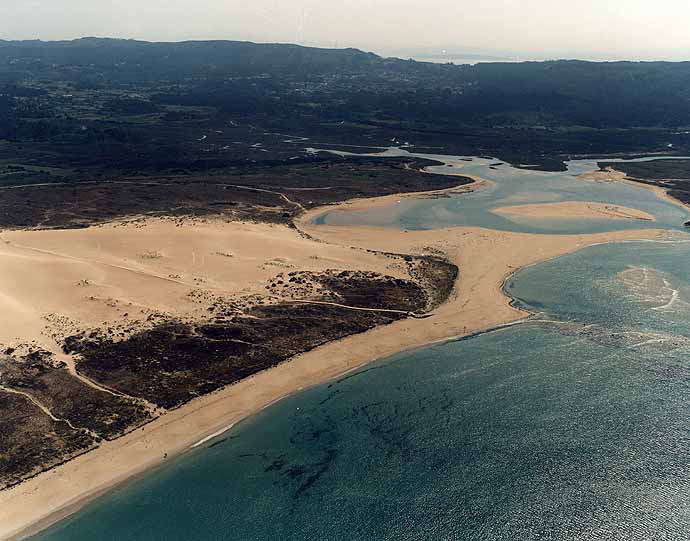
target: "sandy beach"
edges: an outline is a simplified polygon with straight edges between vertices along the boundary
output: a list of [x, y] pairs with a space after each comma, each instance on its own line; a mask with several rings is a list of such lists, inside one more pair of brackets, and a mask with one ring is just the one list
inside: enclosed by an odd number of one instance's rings
[[[408, 319], [327, 344], [217, 392], [197, 399], [116, 440], [104, 443], [95, 450], [0, 493], [0, 539], [14, 539], [20, 533], [35, 532], [80, 508], [93, 497], [193, 447], [205, 438], [302, 389], [339, 376], [372, 361], [406, 350], [480, 331], [523, 319], [527, 314], [512, 307], [501, 289], [505, 279], [518, 269], [598, 243], [636, 239], [657, 239], [665, 234], [654, 229], [587, 235], [533, 235], [463, 227], [431, 231], [407, 232], [386, 228], [313, 226], [311, 220], [325, 209], [313, 209], [300, 217], [297, 225], [318, 243], [284, 226], [230, 223], [201, 223], [179, 227], [172, 221], [118, 224], [72, 231], [3, 232], [0, 236], [0, 275], [4, 341], [33, 340], [55, 348], [51, 334], [70, 331], [46, 327], [45, 313], [58, 313], [70, 320], [104, 324], [140, 310], [142, 316], [161, 308], [191, 317], [199, 307], [186, 300], [188, 292], [202, 284], [206, 289], [244, 294], [261, 291], [266, 279], [277, 272], [275, 267], [308, 269], [341, 268], [367, 269], [396, 275], [389, 261], [365, 249], [410, 254], [442, 252], [460, 268], [460, 277], [451, 298], [426, 319]], [[341, 208], [367, 208], [368, 200], [344, 203]]]

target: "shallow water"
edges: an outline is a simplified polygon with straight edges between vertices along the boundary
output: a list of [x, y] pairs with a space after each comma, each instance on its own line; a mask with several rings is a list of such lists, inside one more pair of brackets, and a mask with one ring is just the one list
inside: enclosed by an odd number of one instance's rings
[[[50, 540], [339, 540], [362, 539], [609, 540], [688, 539], [690, 524], [690, 246], [686, 235], [676, 234], [677, 240], [600, 245], [522, 270], [505, 285], [516, 301], [536, 314], [531, 322], [467, 339], [429, 347], [380, 361], [358, 372], [284, 400], [200, 448], [133, 483], [111, 492], [36, 538]], [[660, 204], [651, 191], [630, 194], [644, 205]], [[546, 179], [532, 173], [524, 188], [532, 193]], [[674, 208], [664, 208], [654, 215], [675, 219]], [[513, 186], [504, 197], [515, 197], [520, 193]]]
[[[341, 225], [362, 224], [416, 230], [425, 230], [456, 226], [481, 226], [493, 229], [532, 233], [591, 233], [646, 228], [663, 228], [682, 229], [688, 215], [686, 210], [639, 187], [621, 182], [596, 182], [576, 178], [580, 174], [599, 170], [596, 161], [580, 160], [567, 162], [568, 171], [556, 173], [520, 169], [494, 159], [454, 157], [420, 154], [412, 156], [442, 161], [447, 165], [428, 168], [431, 172], [473, 175], [492, 181], [490, 186], [480, 188], [472, 193], [447, 198], [417, 199], [405, 198], [391, 205], [360, 211], [329, 210], [315, 219], [315, 224]], [[533, 203], [550, 203], [562, 201], [588, 201], [616, 204], [645, 211], [657, 218], [655, 222], [640, 220], [592, 220], [516, 218], [502, 217], [490, 211], [495, 208]], [[388, 155], [409, 155], [404, 151], [390, 151]]]

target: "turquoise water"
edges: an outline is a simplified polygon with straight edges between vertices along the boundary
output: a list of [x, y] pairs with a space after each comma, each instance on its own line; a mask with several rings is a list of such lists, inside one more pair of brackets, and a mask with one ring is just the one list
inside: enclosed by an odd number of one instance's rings
[[[666, 242], [638, 242], [596, 246], [521, 271], [505, 285], [517, 302], [536, 314], [530, 322], [464, 340], [437, 345], [379, 361], [354, 374], [290, 397], [244, 422], [205, 446], [104, 497], [35, 538], [52, 541], [75, 540], [477, 540], [611, 540], [688, 539], [690, 524], [690, 244], [684, 234]], [[642, 198], [655, 205], [653, 193], [640, 190]]]

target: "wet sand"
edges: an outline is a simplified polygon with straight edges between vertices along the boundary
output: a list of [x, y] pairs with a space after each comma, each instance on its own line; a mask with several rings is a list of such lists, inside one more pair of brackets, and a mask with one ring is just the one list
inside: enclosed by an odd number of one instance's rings
[[576, 219], [581, 220], [592, 219], [635, 220], [656, 221], [655, 217], [650, 214], [640, 210], [611, 204], [587, 202], [574, 202], [566, 202], [520, 205], [497, 208], [492, 210], [493, 213], [503, 216], [542, 219]]
[[[203, 278], [214, 287], [253, 292], [262, 284], [257, 273], [275, 274], [276, 270], [262, 267], [289, 243], [288, 264], [335, 267], [368, 268], [393, 274], [385, 259], [361, 249], [418, 254], [440, 251], [460, 267], [460, 278], [449, 300], [426, 319], [408, 319], [328, 344], [166, 414], [140, 429], [0, 494], [0, 539], [12, 539], [20, 532], [35, 532], [79, 509], [92, 498], [121, 483], [188, 450], [203, 439], [304, 388], [322, 383], [377, 359], [428, 344], [470, 334], [520, 320], [528, 315], [511, 306], [502, 289], [505, 279], [520, 268], [602, 242], [660, 238], [665, 234], [657, 230], [629, 231], [588, 235], [535, 235], [462, 227], [430, 231], [408, 232], [372, 227], [313, 226], [311, 220], [325, 211], [317, 208], [301, 216], [297, 226], [320, 242], [305, 239], [286, 227], [233, 224], [176, 228], [163, 222], [144, 234], [145, 229], [119, 231], [113, 226], [74, 231], [2, 233], [0, 268], [17, 258], [22, 262], [1, 272], [0, 279], [13, 276], [36, 263], [34, 280], [51, 273], [63, 278], [63, 284], [72, 284], [89, 270], [88, 280], [110, 291], [127, 279], [112, 278], [124, 272], [132, 283], [119, 293], [130, 303], [149, 307], [176, 305], [186, 290], [198, 283], [193, 278]], [[57, 292], [46, 305], [34, 309], [23, 299], [29, 292], [8, 287], [4, 294], [15, 296], [1, 304], [40, 319], [41, 310], [75, 299], [72, 292]], [[197, 255], [190, 253], [188, 241], [209, 251], [234, 250], [245, 262], [234, 272], [226, 272], [227, 256], [218, 256], [223, 263], [205, 261], [204, 272], [196, 272]], [[101, 232], [105, 231], [113, 246], [104, 252]], [[342, 204], [342, 208], [367, 207], [368, 201]], [[121, 312], [105, 304], [112, 318], [121, 317]], [[94, 321], [106, 315], [97, 308], [92, 315]], [[82, 313], [72, 315], [88, 320], [88, 310]], [[226, 241], [235, 237], [238, 244], [229, 246]], [[293, 257], [298, 246], [302, 258]], [[145, 257], [131, 258], [131, 252]], [[46, 343], [47, 337], [35, 336]]]

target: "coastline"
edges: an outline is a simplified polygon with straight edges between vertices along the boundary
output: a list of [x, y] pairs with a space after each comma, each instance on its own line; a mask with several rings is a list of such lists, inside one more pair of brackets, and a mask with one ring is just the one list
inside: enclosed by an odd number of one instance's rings
[[[599, 243], [638, 239], [658, 239], [664, 232], [644, 230], [585, 235], [536, 235], [495, 231], [473, 227], [460, 227], [434, 231], [406, 232], [380, 228], [311, 226], [312, 217], [336, 207], [328, 206], [307, 211], [296, 221], [300, 230], [321, 241], [341, 246], [402, 253], [418, 253], [429, 247], [443, 251], [452, 262], [460, 267], [460, 276], [448, 300], [426, 319], [408, 319], [329, 343], [170, 412], [146, 426], [8, 490], [0, 492], [0, 539], [11, 539], [36, 533], [76, 511], [105, 492], [144, 473], [168, 460], [208, 441], [255, 413], [296, 392], [341, 376], [377, 359], [431, 344], [470, 336], [519, 321], [529, 315], [513, 306], [503, 290], [504, 281], [522, 268]], [[442, 193], [435, 191], [350, 201], [340, 204], [338, 208], [367, 208], [379, 200]], [[476, 187], [475, 183], [458, 188]]]
[[621, 182], [633, 186], [653, 191], [659, 198], [682, 208], [687, 211], [689, 206], [669, 194], [669, 189], [657, 185], [651, 184], [643, 179], [637, 179], [627, 176], [627, 174], [612, 167], [610, 167], [605, 170], [596, 171], [579, 175], [579, 179], [595, 182]]
[[654, 192], [657, 196], [659, 198], [682, 208], [687, 211], [688, 211], [690, 207], [678, 199], [669, 194], [669, 189], [654, 185], [638, 180], [626, 176], [620, 181], [626, 184], [650, 190]]
[[[327, 212], [335, 210], [339, 212], [347, 212], [367, 210], [384, 207], [394, 203], [408, 199], [431, 198], [435, 196], [443, 196], [453, 194], [471, 193], [476, 189], [493, 184], [492, 181], [474, 175], [457, 173], [458, 174], [447, 174], [447, 176], [457, 176], [472, 179], [473, 183], [463, 184], [443, 189], [418, 192], [406, 192], [376, 197], [370, 197], [354, 198], [334, 204], [322, 206], [306, 210], [294, 220], [302, 231], [301, 225], [304, 223], [303, 217], [308, 215], [310, 222], [320, 215]], [[422, 170], [427, 173], [430, 171]]]

